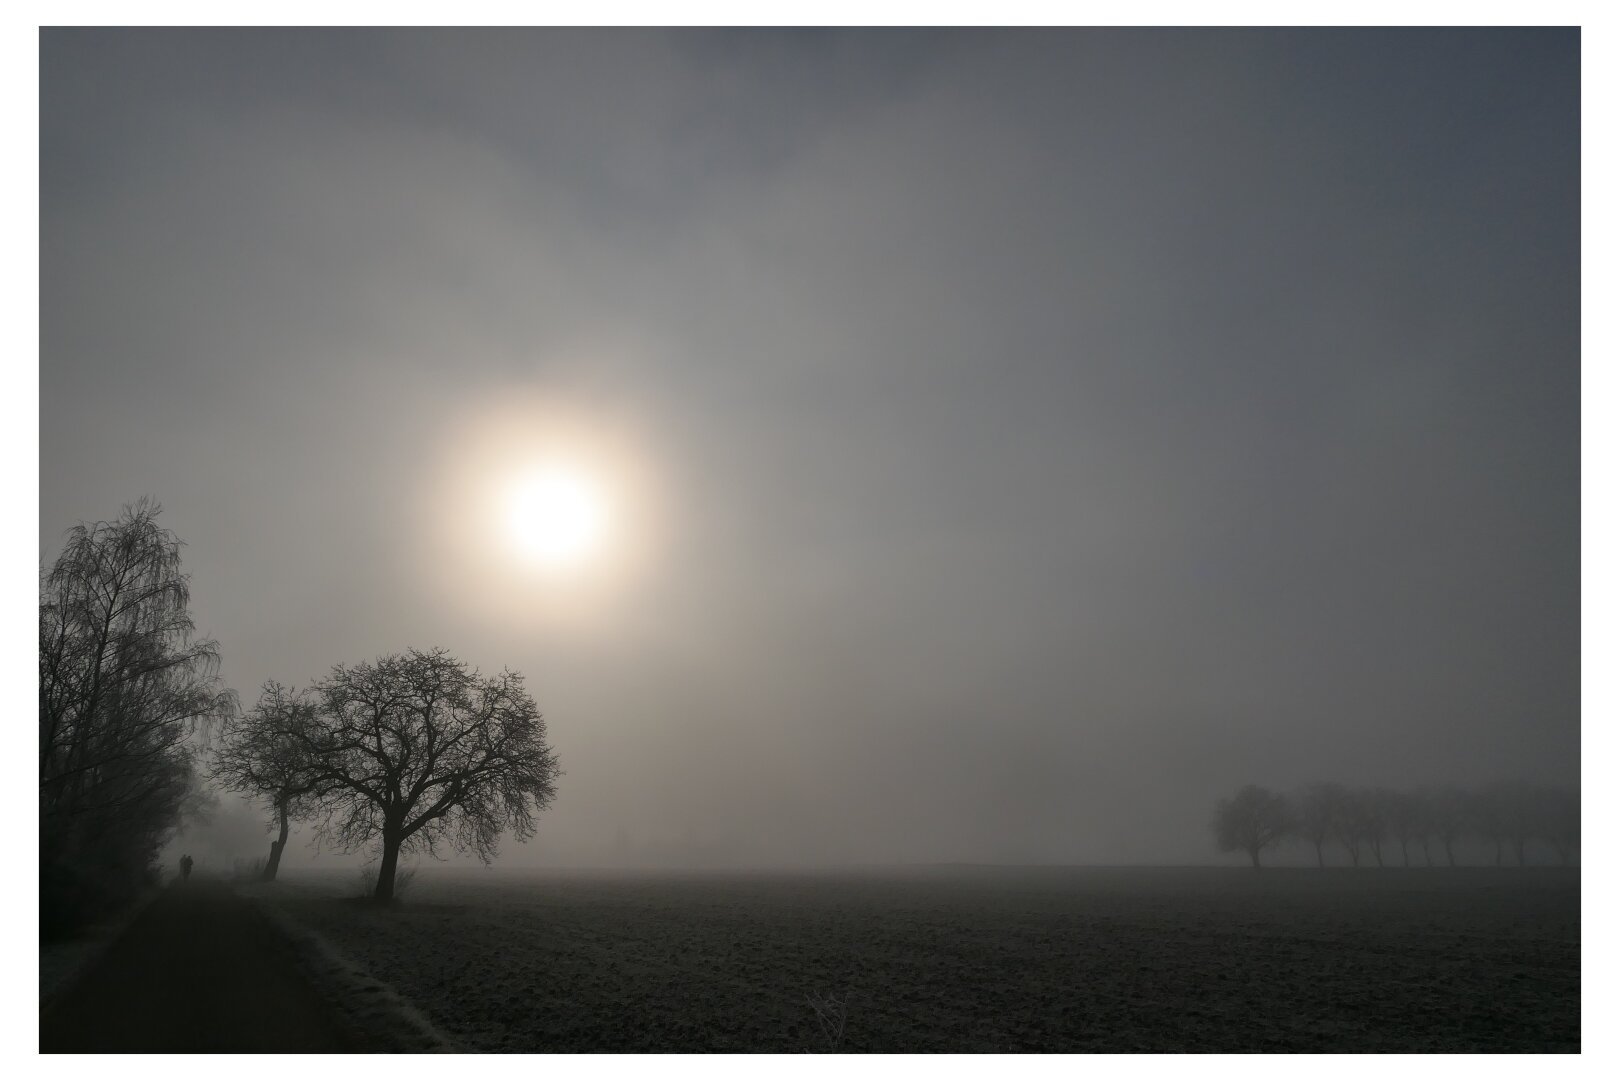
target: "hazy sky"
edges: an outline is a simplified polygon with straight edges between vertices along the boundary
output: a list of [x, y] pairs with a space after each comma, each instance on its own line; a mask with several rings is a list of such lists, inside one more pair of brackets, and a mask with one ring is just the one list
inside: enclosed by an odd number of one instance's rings
[[[149, 493], [184, 540], [200, 629], [221, 641], [224, 678], [250, 701], [265, 678], [303, 685], [336, 664], [437, 644], [482, 667], [526, 672], [567, 772], [537, 839], [501, 861], [1209, 860], [1208, 806], [1238, 783], [1575, 780], [1579, 762], [1579, 33], [1569, 31], [635, 33], [631, 32], [45, 32], [41, 48], [41, 561], [55, 557], [65, 529]], [[539, 573], [515, 554], [486, 491], [547, 439], [570, 448], [614, 500], [614, 555], [575, 576]]]

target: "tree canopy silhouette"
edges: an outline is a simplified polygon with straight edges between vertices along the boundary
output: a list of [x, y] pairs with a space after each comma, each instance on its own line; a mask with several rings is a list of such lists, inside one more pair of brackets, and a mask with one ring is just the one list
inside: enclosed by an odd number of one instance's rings
[[235, 698], [217, 682], [218, 648], [213, 640], [193, 640], [188, 577], [180, 572], [180, 539], [156, 523], [161, 506], [146, 498], [124, 509], [118, 520], [76, 525], [51, 570], [43, 577], [39, 614], [39, 748], [42, 929], [57, 929], [128, 897], [148, 873], [159, 848], [197, 796], [189, 737], [200, 727], [234, 712]]
[[1223, 851], [1242, 850], [1249, 854], [1253, 867], [1260, 868], [1260, 851], [1281, 841], [1293, 831], [1294, 824], [1292, 811], [1287, 798], [1260, 786], [1251, 784], [1244, 787], [1231, 798], [1220, 800], [1215, 811], [1213, 826], [1218, 847]]
[[214, 754], [210, 778], [234, 791], [263, 799], [270, 811], [272, 827], [280, 828], [260, 876], [267, 882], [275, 879], [288, 837], [291, 819], [301, 816], [306, 799], [320, 787], [317, 770], [307, 751], [315, 718], [315, 706], [308, 696], [273, 681], [266, 683], [254, 708], [228, 728]]
[[560, 770], [555, 753], [547, 743], [545, 723], [520, 674], [508, 671], [487, 678], [441, 650], [415, 651], [336, 669], [310, 688], [311, 711], [290, 711], [282, 730], [299, 750], [308, 790], [302, 799], [326, 836], [347, 850], [380, 842], [380, 865], [373, 895], [380, 903], [392, 900], [399, 853], [448, 846], [490, 860], [504, 831], [523, 841], [534, 833], [534, 815], [552, 803]]
[[1294, 801], [1295, 833], [1313, 846], [1319, 868], [1324, 866], [1323, 845], [1334, 835], [1349, 800], [1349, 794], [1343, 786], [1335, 783], [1313, 783], [1297, 795]]
[[1324, 845], [1331, 839], [1342, 844], [1352, 866], [1360, 866], [1363, 848], [1371, 851], [1378, 866], [1384, 867], [1383, 841], [1394, 840], [1401, 849], [1401, 867], [1413, 867], [1412, 845], [1416, 844], [1426, 866], [1437, 865], [1431, 841], [1436, 842], [1447, 866], [1458, 866], [1457, 844], [1466, 837], [1483, 844], [1493, 864], [1502, 865], [1509, 849], [1519, 867], [1535, 862], [1533, 845], [1540, 841], [1562, 865], [1579, 859], [1582, 805], [1578, 789], [1519, 780], [1501, 780], [1476, 787], [1431, 787], [1423, 788], [1353, 787], [1327, 782], [1309, 784], [1288, 797], [1251, 785], [1217, 804], [1214, 825], [1220, 851], [1246, 850], [1257, 864], [1260, 850], [1291, 836], [1313, 847], [1318, 868], [1326, 868]]

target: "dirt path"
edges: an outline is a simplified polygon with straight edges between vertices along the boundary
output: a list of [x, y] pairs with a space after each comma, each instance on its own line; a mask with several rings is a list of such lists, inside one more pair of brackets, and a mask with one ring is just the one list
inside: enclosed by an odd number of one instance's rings
[[300, 974], [287, 944], [251, 906], [220, 883], [195, 879], [167, 889], [41, 1018], [40, 1052], [275, 1052], [330, 1053], [372, 1049], [333, 1014]]

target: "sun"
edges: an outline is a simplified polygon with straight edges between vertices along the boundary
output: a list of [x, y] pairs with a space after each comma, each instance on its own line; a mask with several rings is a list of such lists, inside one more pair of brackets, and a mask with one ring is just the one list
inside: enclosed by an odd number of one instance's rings
[[620, 413], [599, 402], [572, 402], [559, 393], [517, 387], [478, 395], [456, 405], [439, 435], [437, 462], [427, 478], [433, 495], [417, 505], [421, 565], [443, 571], [427, 575], [450, 601], [509, 626], [595, 632], [633, 616], [635, 598], [652, 585], [669, 533], [668, 493], [672, 490], [654, 419], [639, 413]]
[[505, 497], [505, 521], [509, 539], [518, 552], [533, 561], [549, 567], [567, 567], [581, 565], [598, 552], [606, 539], [607, 507], [602, 490], [588, 473], [562, 465], [546, 465], [524, 475], [511, 484]]

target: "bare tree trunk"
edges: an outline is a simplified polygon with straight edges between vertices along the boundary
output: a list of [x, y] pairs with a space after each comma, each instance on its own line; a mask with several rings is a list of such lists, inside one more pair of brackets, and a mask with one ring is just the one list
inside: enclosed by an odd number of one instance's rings
[[1450, 867], [1456, 868], [1456, 861], [1453, 849], [1453, 840], [1448, 836], [1444, 841], [1444, 850]]
[[1325, 868], [1325, 863], [1322, 848], [1322, 843], [1319, 841], [1315, 841], [1315, 847], [1319, 869]]
[[1410, 861], [1408, 851], [1408, 841], [1403, 838], [1400, 842], [1403, 863], [1403, 867], [1410, 868]]
[[279, 862], [289, 835], [289, 820], [286, 806], [278, 806], [279, 826], [279, 839], [272, 841], [270, 855], [263, 870], [261, 879], [267, 882], [275, 880], [279, 866]]
[[1258, 846], [1253, 846], [1248, 849], [1253, 868], [1257, 870], [1261, 868]]
[[395, 878], [401, 841], [401, 837], [394, 831], [385, 829], [383, 836], [383, 848], [377, 883], [374, 892], [374, 899], [380, 904], [391, 904], [394, 894]]
[[1381, 845], [1379, 841], [1374, 839], [1371, 844], [1372, 848], [1377, 864], [1381, 869], [1384, 865], [1381, 850]]

